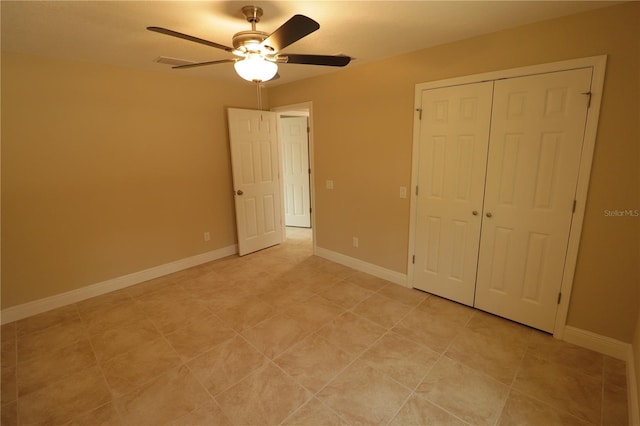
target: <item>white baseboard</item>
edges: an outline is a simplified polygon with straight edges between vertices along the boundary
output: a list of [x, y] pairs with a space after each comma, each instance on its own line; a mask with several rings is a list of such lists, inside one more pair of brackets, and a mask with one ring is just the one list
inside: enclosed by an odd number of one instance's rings
[[399, 272], [388, 269], [336, 252], [316, 246], [315, 249], [315, 255], [352, 268], [406, 287], [408, 287], [408, 280], [407, 275]]
[[565, 326], [563, 340], [576, 345], [622, 360], [626, 362], [627, 384], [627, 389], [629, 416], [629, 424], [635, 426], [640, 425], [640, 407], [638, 401], [638, 384], [636, 379], [634, 353], [632, 345], [624, 342], [584, 330], [569, 326]]
[[231, 255], [237, 253], [237, 244], [190, 257], [115, 278], [70, 291], [19, 305], [2, 310], [1, 315], [1, 323], [5, 324], [51, 310], [140, 283]]
[[636, 426], [640, 425], [640, 408], [638, 398], [638, 383], [636, 378], [634, 353], [632, 345], [629, 345], [628, 353], [626, 361], [627, 371], [627, 391], [629, 415], [629, 425]]
[[617, 359], [627, 361], [628, 356], [631, 345], [614, 339], [591, 332], [570, 326], [565, 326], [563, 340], [570, 343], [610, 356]]

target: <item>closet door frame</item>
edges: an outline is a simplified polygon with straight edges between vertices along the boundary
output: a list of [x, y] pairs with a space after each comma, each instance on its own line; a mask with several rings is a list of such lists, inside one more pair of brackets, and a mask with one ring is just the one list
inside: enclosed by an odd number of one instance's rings
[[555, 338], [563, 339], [573, 283], [586, 205], [586, 201], [596, 139], [597, 127], [600, 111], [607, 56], [596, 56], [497, 71], [424, 83], [415, 84], [412, 160], [409, 243], [407, 275], [409, 287], [413, 287], [414, 271], [413, 256], [415, 252], [415, 237], [417, 200], [416, 191], [418, 179], [422, 94], [424, 90], [488, 81], [583, 68], [592, 68], [591, 94], [590, 105], [587, 114], [582, 152], [575, 198], [576, 204], [571, 226], [561, 285], [562, 297], [557, 309], [553, 334]]

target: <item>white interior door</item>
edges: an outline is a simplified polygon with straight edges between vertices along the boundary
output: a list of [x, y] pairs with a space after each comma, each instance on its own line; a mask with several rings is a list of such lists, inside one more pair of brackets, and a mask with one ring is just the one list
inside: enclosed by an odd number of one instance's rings
[[553, 331], [570, 229], [586, 120], [591, 80], [591, 68], [581, 69], [500, 80], [495, 82], [491, 135], [487, 169], [485, 198], [475, 303], [477, 308], [547, 331]]
[[483, 202], [484, 186], [490, 123], [493, 81], [427, 90], [422, 93], [422, 116], [420, 134], [418, 188], [415, 236], [415, 246], [414, 287], [469, 305], [473, 305]]
[[310, 200], [309, 164], [308, 139], [308, 124], [307, 117], [281, 117], [280, 121], [281, 137], [283, 148], [283, 169], [285, 222], [286, 226], [311, 227]]
[[236, 214], [239, 255], [244, 255], [282, 242], [281, 203], [281, 184], [279, 176], [278, 145], [275, 112], [229, 108], [228, 115]]

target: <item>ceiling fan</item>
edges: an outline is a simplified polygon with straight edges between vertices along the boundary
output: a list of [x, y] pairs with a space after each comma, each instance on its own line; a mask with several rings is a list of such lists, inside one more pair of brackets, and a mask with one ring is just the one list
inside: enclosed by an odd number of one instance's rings
[[281, 50], [319, 29], [320, 25], [312, 19], [303, 15], [295, 15], [277, 29], [271, 34], [256, 30], [256, 26], [263, 14], [263, 10], [256, 6], [244, 6], [241, 11], [251, 25], [251, 30], [238, 32], [232, 38], [232, 47], [227, 46], [164, 28], [152, 26], [147, 28], [148, 30], [202, 44], [229, 52], [236, 56], [235, 58], [203, 62], [174, 66], [175, 70], [224, 63], [233, 63], [237, 73], [246, 80], [259, 83], [273, 79], [277, 73], [279, 63], [286, 63], [344, 67], [351, 61], [351, 56], [341, 55], [280, 54]]

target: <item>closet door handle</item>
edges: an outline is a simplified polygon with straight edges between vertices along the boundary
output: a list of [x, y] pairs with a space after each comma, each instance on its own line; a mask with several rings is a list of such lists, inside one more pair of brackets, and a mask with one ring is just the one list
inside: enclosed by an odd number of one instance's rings
[[243, 191], [241, 190], [239, 190], [235, 193], [237, 193], [237, 195], [243, 195]]
[[486, 217], [490, 218], [492, 217], [492, 213], [491, 212], [487, 212], [486, 215]]
[[475, 210], [471, 213], [475, 216], [479, 215], [478, 214], [478, 211]]

